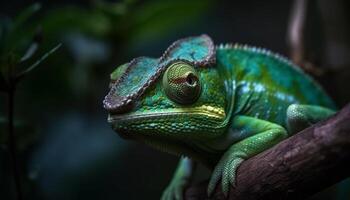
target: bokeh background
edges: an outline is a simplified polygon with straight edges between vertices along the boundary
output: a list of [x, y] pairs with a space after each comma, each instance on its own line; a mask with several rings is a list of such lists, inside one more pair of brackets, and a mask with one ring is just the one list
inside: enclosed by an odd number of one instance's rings
[[[119, 65], [139, 56], [159, 57], [170, 44], [179, 38], [206, 33], [212, 37], [216, 44], [227, 42], [249, 44], [264, 47], [287, 56], [291, 54], [286, 40], [290, 16], [294, 1], [272, 0], [268, 1], [252, 0], [239, 1], [221, 0], [178, 0], [174, 1], [158, 0], [140, 1], [136, 0], [110, 1], [97, 0], [93, 1], [35, 1], [26, 1], [1, 1], [0, 7], [0, 116], [0, 199], [15, 199], [15, 192], [7, 136], [7, 118], [8, 106], [7, 93], [2, 89], [8, 80], [9, 71], [19, 72], [25, 70], [58, 44], [62, 44], [60, 48], [53, 53], [19, 82], [15, 95], [15, 128], [18, 160], [22, 186], [22, 192], [25, 199], [152, 199], [158, 199], [170, 180], [177, 163], [176, 157], [152, 149], [136, 142], [123, 140], [114, 132], [106, 122], [107, 114], [102, 105], [103, 96], [108, 92], [109, 74]], [[350, 100], [350, 87], [348, 81], [350, 73], [349, 0], [308, 0], [305, 32], [305, 59], [322, 72], [313, 74], [322, 84], [341, 108]], [[330, 188], [328, 192], [317, 195], [313, 199], [350, 199], [349, 193], [333, 193], [337, 188]], [[209, 174], [205, 169], [201, 169], [203, 174]]]

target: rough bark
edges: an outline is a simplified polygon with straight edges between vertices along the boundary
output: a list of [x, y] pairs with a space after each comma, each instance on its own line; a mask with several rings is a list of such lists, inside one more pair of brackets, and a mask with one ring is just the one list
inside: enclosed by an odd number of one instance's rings
[[[259, 199], [303, 199], [324, 189], [348, 177], [350, 173], [350, 105], [349, 104], [336, 114], [328, 119], [318, 123], [283, 141], [272, 148], [242, 163], [238, 170], [237, 183], [235, 187], [231, 187], [228, 199], [240, 200]], [[217, 187], [214, 195], [210, 198], [206, 194], [207, 181], [198, 185], [189, 187], [185, 193], [185, 199], [220, 199], [225, 199], [220, 190], [222, 186]]]

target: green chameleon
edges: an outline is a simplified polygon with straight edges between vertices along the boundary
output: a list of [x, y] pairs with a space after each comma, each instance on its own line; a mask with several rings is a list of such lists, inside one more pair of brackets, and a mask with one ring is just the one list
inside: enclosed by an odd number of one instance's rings
[[173, 43], [160, 58], [139, 57], [126, 64], [119, 66], [111, 75], [110, 90], [103, 102], [105, 109], [109, 111], [108, 121], [116, 132], [123, 138], [137, 140], [163, 151], [181, 156], [179, 164], [171, 182], [162, 195], [162, 199], [182, 199], [184, 188], [188, 185], [194, 170], [195, 160], [213, 169], [208, 188], [208, 195], [211, 195], [220, 179], [223, 193], [227, 195], [231, 184], [234, 188], [237, 168], [245, 160], [271, 147], [291, 135], [333, 114], [336, 107], [332, 101], [318, 84], [287, 59], [279, 55], [264, 49], [242, 45], [224, 45], [214, 46], [213, 42], [209, 36], [204, 35], [179, 40]]

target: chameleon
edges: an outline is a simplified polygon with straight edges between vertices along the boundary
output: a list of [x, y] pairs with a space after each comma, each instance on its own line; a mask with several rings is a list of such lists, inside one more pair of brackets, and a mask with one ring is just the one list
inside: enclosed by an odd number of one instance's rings
[[242, 162], [273, 146], [288, 137], [323, 119], [327, 118], [335, 113], [336, 108], [335, 104], [320, 85], [296, 65], [286, 58], [269, 50], [248, 45], [232, 44], [215, 45], [212, 39], [206, 34], [176, 40], [166, 50], [160, 58], [138, 57], [125, 64], [118, 66], [110, 75], [110, 89], [103, 101], [103, 106], [108, 112], [108, 121], [111, 125], [113, 130], [123, 138], [139, 141], [156, 149], [179, 156], [180, 160], [169, 186], [164, 191], [160, 199], [182, 199], [184, 190], [189, 184], [195, 170], [196, 163], [200, 163], [212, 170], [207, 190], [209, 197], [220, 182], [222, 192], [227, 196], [230, 186], [235, 187], [236, 173], [238, 168]]

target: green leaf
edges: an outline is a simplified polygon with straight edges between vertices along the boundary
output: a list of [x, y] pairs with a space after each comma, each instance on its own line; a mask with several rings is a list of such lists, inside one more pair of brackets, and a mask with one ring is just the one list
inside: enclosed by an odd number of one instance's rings
[[29, 47], [24, 55], [21, 57], [20, 62], [23, 62], [27, 60], [32, 57], [37, 50], [38, 48], [38, 44], [37, 42], [33, 42]]
[[22, 57], [21, 57], [19, 62], [23, 62], [31, 58], [35, 53], [38, 50], [39, 44], [42, 40], [42, 31], [40, 27], [36, 32], [32, 39], [31, 44], [27, 48], [25, 52]]

